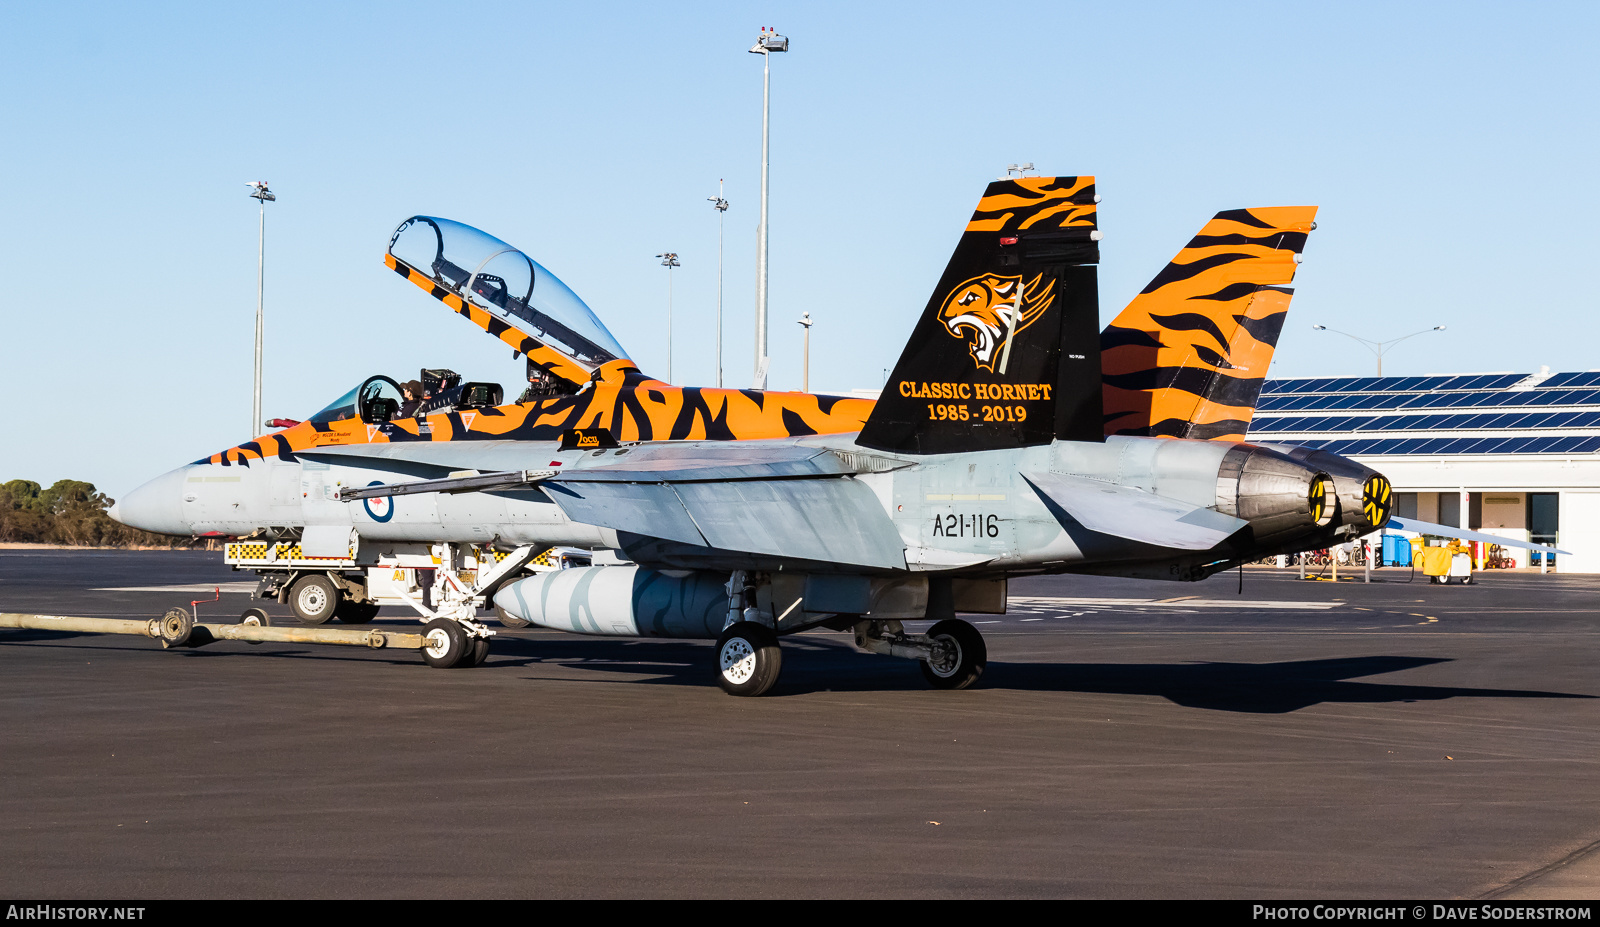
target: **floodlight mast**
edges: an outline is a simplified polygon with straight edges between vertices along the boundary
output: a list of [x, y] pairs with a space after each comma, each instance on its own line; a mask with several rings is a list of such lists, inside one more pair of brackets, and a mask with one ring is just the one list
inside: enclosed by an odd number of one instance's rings
[[262, 421], [262, 380], [264, 284], [264, 203], [276, 199], [265, 181], [246, 182], [253, 191], [247, 195], [257, 199], [260, 205], [258, 248], [258, 302], [255, 320], [253, 398], [250, 435], [257, 435], [260, 428], [269, 427]]
[[1346, 336], [1361, 343], [1374, 353], [1377, 359], [1377, 376], [1382, 378], [1382, 360], [1384, 351], [1396, 344], [1412, 337], [1434, 331], [1445, 331], [1447, 326], [1441, 325], [1385, 341], [1377, 341], [1330, 328], [1321, 324], [1313, 324], [1312, 329], [1320, 331], [1328, 331]]
[[721, 388], [723, 384], [722, 347], [723, 321], [723, 229], [725, 213], [730, 203], [723, 197], [723, 181], [719, 178], [719, 195], [708, 199], [719, 214], [718, 284], [716, 339], [716, 387]]
[[681, 265], [677, 253], [667, 252], [655, 256], [661, 259], [661, 265], [668, 267], [669, 292], [667, 322], [667, 345], [668, 349], [667, 380], [669, 384], [673, 382], [672, 367], [673, 354], [672, 345], [672, 269]]
[[803, 313], [798, 322], [804, 330], [803, 377], [802, 392], [809, 392], [809, 355], [810, 333], [813, 322], [808, 311]]
[[770, 111], [770, 55], [775, 52], [787, 52], [789, 39], [764, 26], [756, 43], [749, 49], [750, 53], [762, 55], [764, 59], [762, 137], [761, 195], [758, 240], [757, 298], [755, 333], [755, 389], [764, 389], [768, 362], [768, 218]]

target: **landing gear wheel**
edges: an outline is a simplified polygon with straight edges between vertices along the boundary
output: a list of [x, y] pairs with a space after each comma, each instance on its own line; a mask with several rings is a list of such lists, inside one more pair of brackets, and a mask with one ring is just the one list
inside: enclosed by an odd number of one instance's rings
[[314, 626], [324, 624], [334, 616], [340, 605], [342, 595], [326, 575], [305, 575], [295, 582], [289, 594], [289, 602], [296, 615], [302, 623]]
[[462, 662], [458, 665], [462, 668], [468, 668], [481, 665], [487, 660], [490, 648], [489, 639], [485, 638], [469, 638], [469, 642], [463, 657]]
[[335, 615], [342, 623], [353, 625], [364, 624], [376, 618], [380, 605], [371, 602], [357, 603], [343, 598], [336, 607]]
[[509, 614], [506, 610], [498, 606], [495, 606], [496, 617], [502, 626], [512, 629], [519, 629], [531, 626], [532, 622], [525, 619], [518, 618]]
[[937, 623], [930, 628], [926, 636], [930, 641], [939, 644], [940, 656], [937, 660], [925, 661], [920, 664], [923, 674], [929, 683], [936, 688], [952, 690], [968, 688], [978, 680], [986, 665], [986, 646], [979, 631], [968, 622], [957, 619], [947, 619]]
[[450, 619], [437, 618], [424, 625], [424, 645], [421, 651], [424, 661], [430, 666], [438, 668], [449, 668], [463, 665], [472, 649], [472, 642], [460, 624]]
[[782, 657], [776, 634], [769, 628], [753, 622], [736, 622], [723, 632], [716, 644], [717, 675], [718, 683], [727, 693], [737, 696], [758, 696], [767, 692], [776, 682], [781, 671]]

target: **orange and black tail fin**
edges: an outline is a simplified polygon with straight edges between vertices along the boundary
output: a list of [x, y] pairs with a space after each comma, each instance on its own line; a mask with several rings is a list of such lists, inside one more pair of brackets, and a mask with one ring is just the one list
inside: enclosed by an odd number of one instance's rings
[[915, 454], [934, 454], [1046, 444], [1055, 438], [1102, 441], [1102, 412], [1098, 322], [1096, 198], [1093, 177], [1029, 177], [996, 181], [988, 186], [857, 441], [863, 446]]
[[1316, 207], [1275, 207], [1220, 211], [1101, 334], [1105, 434], [1166, 436], [1229, 441], [1244, 440], [1294, 291], [1285, 285], [1292, 282], [1308, 233], [1315, 228]]

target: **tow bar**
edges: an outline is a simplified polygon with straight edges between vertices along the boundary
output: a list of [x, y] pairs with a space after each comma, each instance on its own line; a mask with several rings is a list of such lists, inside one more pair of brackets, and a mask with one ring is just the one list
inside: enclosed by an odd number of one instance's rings
[[189, 611], [176, 607], [157, 620], [113, 619], [0, 612], [0, 628], [134, 635], [160, 640], [164, 648], [196, 647], [222, 640], [330, 644], [413, 650], [420, 650], [429, 644], [424, 635], [375, 630], [307, 627], [273, 627], [255, 618], [248, 618], [242, 623], [197, 623]]

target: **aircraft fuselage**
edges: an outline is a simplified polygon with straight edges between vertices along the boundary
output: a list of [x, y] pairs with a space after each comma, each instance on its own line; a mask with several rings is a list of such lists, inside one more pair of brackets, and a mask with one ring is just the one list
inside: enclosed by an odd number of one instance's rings
[[[860, 448], [847, 435], [746, 443], [807, 449], [844, 461], [839, 478], [858, 483], [899, 538], [904, 562], [818, 563], [816, 569], [858, 573], [941, 572], [993, 576], [1046, 571], [1134, 572], [1176, 579], [1201, 578], [1218, 565], [1322, 546], [1377, 529], [1362, 497], [1381, 476], [1362, 465], [1325, 452], [1276, 446], [1163, 438], [1113, 437], [1104, 442], [1057, 442], [1033, 447], [925, 456], [883, 453]], [[559, 450], [555, 444], [506, 441], [444, 446], [424, 458], [306, 454], [289, 461], [272, 456], [243, 466], [202, 462], [171, 471], [126, 496], [115, 517], [138, 528], [172, 534], [244, 536], [256, 531], [349, 525], [365, 541], [442, 541], [509, 546], [536, 544], [618, 549], [642, 564], [679, 569], [763, 569], [761, 542], [732, 560], [724, 550], [693, 543], [645, 543], [623, 531], [573, 519], [539, 486], [495, 492], [431, 492], [352, 501], [340, 500], [340, 490], [442, 477], [449, 473], [548, 469], [565, 474], [637, 460], [653, 451], [693, 455], [700, 442], [670, 442], [597, 450]], [[774, 570], [795, 552], [782, 550], [781, 524], [768, 544]], [[1107, 519], [1094, 515], [1101, 495], [1113, 514]]]

